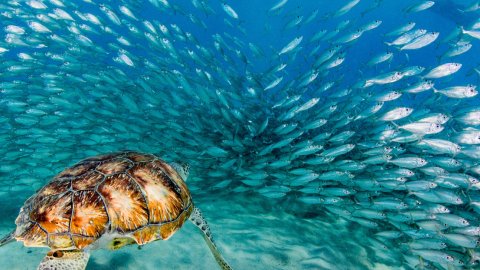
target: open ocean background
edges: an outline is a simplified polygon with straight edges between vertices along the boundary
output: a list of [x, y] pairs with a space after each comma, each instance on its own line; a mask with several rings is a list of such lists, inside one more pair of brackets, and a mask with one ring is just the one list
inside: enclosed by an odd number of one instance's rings
[[[187, 162], [191, 167], [188, 183], [195, 203], [204, 213], [223, 255], [234, 269], [433, 269], [479, 269], [480, 162], [480, 112], [467, 123], [461, 117], [480, 110], [480, 97], [456, 98], [429, 90], [414, 94], [403, 91], [418, 82], [433, 68], [446, 63], [462, 63], [459, 72], [433, 80], [438, 91], [453, 86], [478, 86], [480, 78], [480, 38], [460, 32], [459, 26], [480, 33], [480, 9], [462, 12], [479, 1], [437, 0], [431, 8], [411, 13], [407, 8], [427, 1], [361, 0], [344, 14], [337, 14], [341, 7], [357, 1], [289, 0], [278, 10], [268, 11], [280, 1], [153, 0], [147, 1], [59, 1], [9, 1], [0, 2], [0, 226], [0, 234], [6, 234], [15, 228], [15, 219], [23, 202], [63, 169], [87, 157], [126, 149], [154, 154], [168, 161]], [[86, 269], [216, 269], [216, 264], [200, 234], [192, 224], [187, 224], [168, 241], [157, 241], [140, 248], [130, 246], [114, 252], [104, 250], [94, 251]], [[0, 248], [0, 269], [35, 269], [47, 250], [15, 243]], [[385, 44], [400, 37], [386, 34], [410, 22], [415, 22], [415, 29], [439, 32], [439, 37], [431, 44], [415, 50], [404, 50]], [[437, 113], [447, 115], [442, 130], [406, 141], [394, 140], [410, 133], [398, 127]], [[426, 165], [444, 170], [441, 174], [433, 175], [421, 170], [423, 166], [400, 165], [386, 161], [373, 164], [363, 163], [371, 155], [364, 152], [385, 147], [393, 148], [390, 159], [409, 157], [422, 158]], [[391, 83], [378, 83], [366, 88], [364, 83], [376, 76], [415, 66], [423, 67], [422, 72]], [[440, 139], [457, 144], [462, 150], [452, 153], [418, 147], [421, 139]], [[381, 110], [358, 120], [352, 119], [378, 102], [377, 95], [395, 90], [402, 94], [399, 98], [385, 101]], [[358, 39], [343, 43], [337, 40], [376, 20], [382, 21], [378, 27], [365, 31]], [[413, 108], [413, 114], [394, 121], [382, 120], [381, 116], [398, 107]], [[441, 57], [459, 42], [469, 42], [472, 48], [456, 57]], [[393, 59], [376, 65], [366, 65], [372, 58], [381, 52], [393, 52]], [[415, 189], [405, 186], [405, 182], [425, 181], [435, 183], [435, 187]], [[340, 155], [327, 154], [327, 150], [352, 144], [353, 148]], [[381, 200], [400, 204], [401, 208], [380, 208], [373, 203]], [[292, 40], [302, 36], [300, 44], [285, 53], [279, 54]], [[338, 50], [328, 61], [315, 62], [336, 45]], [[326, 67], [326, 63], [339, 58], [346, 58], [338, 67]], [[239, 15], [235, 19], [224, 10], [225, 3]], [[313, 129], [306, 126], [319, 119], [327, 122]], [[456, 159], [459, 165], [446, 165], [438, 159]], [[415, 175], [407, 176], [397, 173], [402, 168], [409, 168]], [[474, 142], [462, 141], [463, 134], [475, 134]], [[108, 18], [105, 8], [115, 13], [120, 23]], [[58, 8], [67, 12], [72, 19], [60, 19]], [[11, 24], [22, 28], [24, 33], [12, 33]], [[32, 22], [42, 23], [48, 31], [32, 27]], [[462, 180], [445, 180], [444, 175], [459, 176]], [[136, 18], [127, 16], [120, 7], [128, 8]], [[447, 208], [449, 213], [430, 210], [441, 206]], [[312, 42], [313, 37], [324, 29], [325, 35]], [[443, 243], [442, 249], [433, 249], [434, 243]], [[34, 3], [42, 3], [46, 8], [33, 8]], [[395, 134], [379, 136], [389, 130], [396, 130]], [[462, 220], [468, 221], [468, 226], [455, 225]], [[338, 172], [338, 176], [326, 176], [327, 172]], [[306, 80], [311, 74], [318, 74], [310, 82]], [[471, 228], [469, 234], [458, 229]], [[359, 178], [365, 185], [355, 184]]]

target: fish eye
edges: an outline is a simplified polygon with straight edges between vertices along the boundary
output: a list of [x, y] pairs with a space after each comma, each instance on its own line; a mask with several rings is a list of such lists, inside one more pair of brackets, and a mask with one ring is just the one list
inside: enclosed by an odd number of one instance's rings
[[448, 254], [445, 258], [449, 261], [453, 261], [453, 257], [449, 255]]

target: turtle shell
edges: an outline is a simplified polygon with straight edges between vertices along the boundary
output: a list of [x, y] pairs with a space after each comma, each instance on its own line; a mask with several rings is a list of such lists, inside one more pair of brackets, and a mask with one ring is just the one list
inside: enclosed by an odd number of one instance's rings
[[135, 243], [142, 245], [158, 239], [167, 239], [181, 227], [190, 214], [193, 208], [189, 190], [179, 174], [167, 163], [153, 155], [134, 152], [121, 152], [86, 159], [63, 171], [56, 176], [45, 186], [25, 202], [16, 221], [17, 228], [15, 234], [16, 239], [24, 242], [24, 246], [43, 247], [47, 246], [53, 249], [82, 249], [94, 243], [104, 235], [116, 235], [112, 240], [112, 248], [118, 248], [124, 245]]

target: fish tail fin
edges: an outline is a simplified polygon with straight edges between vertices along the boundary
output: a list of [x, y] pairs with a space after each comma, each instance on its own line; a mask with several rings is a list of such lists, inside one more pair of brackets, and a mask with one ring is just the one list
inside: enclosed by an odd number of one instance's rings
[[473, 250], [475, 249], [467, 249], [467, 253], [469, 254], [471, 259], [470, 259], [469, 263], [472, 264], [477, 261], [480, 260], [480, 256]]
[[243, 19], [239, 19], [238, 22], [238, 26], [243, 26], [241, 25], [247, 22]]
[[405, 199], [409, 197], [410, 196], [415, 196], [415, 192], [408, 190], [406, 194], [404, 195], [403, 199]]
[[442, 228], [438, 227], [437, 227], [435, 231], [437, 234], [438, 235], [441, 237], [445, 236], [444, 235], [443, 231], [442, 233]]
[[419, 259], [419, 264], [415, 266], [416, 269], [420, 269], [421, 270], [425, 269], [424, 260], [423, 262], [423, 257], [419, 256], [418, 255]]
[[391, 124], [398, 130], [400, 127], [398, 124], [392, 121]]

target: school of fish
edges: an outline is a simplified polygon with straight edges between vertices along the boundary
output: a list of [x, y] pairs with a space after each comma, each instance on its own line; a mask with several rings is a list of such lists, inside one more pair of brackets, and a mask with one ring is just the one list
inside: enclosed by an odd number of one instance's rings
[[[478, 269], [480, 260], [480, 102], [477, 87], [480, 76], [480, 1], [467, 1], [469, 5], [456, 4], [454, 10], [466, 18], [478, 18], [450, 29], [426, 27], [414, 20], [435, 10], [442, 1], [402, 1], [395, 28], [386, 27], [384, 22], [393, 18], [376, 16], [388, 2], [380, 0], [335, 0], [329, 9], [302, 10], [294, 0], [271, 1], [269, 8], [261, 11], [267, 20], [260, 31], [273, 31], [273, 23], [282, 25], [276, 34], [284, 43], [254, 40], [237, 2], [205, 0], [149, 0], [141, 4], [131, 1], [8, 0], [0, 3], [0, 124], [0, 174], [1, 178], [0, 197], [19, 204], [63, 168], [83, 158], [101, 153], [127, 149], [154, 153], [172, 160], [189, 162], [191, 166], [191, 190], [197, 196], [211, 196], [212, 191], [220, 193], [247, 193], [278, 201], [289, 198], [371, 229], [373, 237], [368, 238], [379, 261], [399, 263], [408, 269]], [[351, 51], [375, 35], [383, 41], [363, 48], [364, 59], [354, 69], [352, 60], [361, 60]], [[431, 57], [429, 64], [418, 64], [416, 54]], [[456, 60], [467, 55], [471, 61]], [[308, 26], [311, 31], [300, 31]]]

